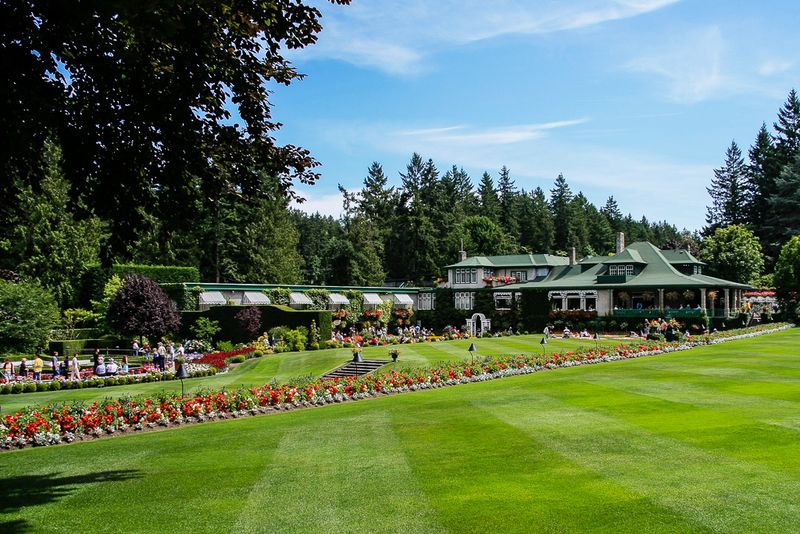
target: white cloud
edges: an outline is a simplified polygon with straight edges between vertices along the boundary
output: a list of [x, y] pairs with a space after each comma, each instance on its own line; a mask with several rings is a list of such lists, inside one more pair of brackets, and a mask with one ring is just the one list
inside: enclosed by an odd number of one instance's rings
[[481, 146], [510, 144], [539, 139], [545, 136], [545, 131], [585, 123], [589, 119], [580, 119], [559, 121], [537, 124], [531, 124], [479, 129], [469, 128], [465, 126], [458, 126], [400, 131], [397, 135], [412, 137], [420, 144], [426, 146], [432, 143], [442, 143], [454, 145], [471, 146], [477, 145]]
[[789, 70], [793, 67], [793, 63], [785, 60], [772, 58], [762, 62], [758, 69], [758, 73], [764, 76], [771, 76], [785, 72]]
[[330, 215], [338, 219], [343, 213], [342, 195], [338, 192], [333, 194], [321, 194], [313, 189], [303, 188], [297, 188], [297, 192], [305, 201], [301, 203], [293, 201], [290, 207], [298, 209], [310, 214], [318, 213], [326, 216]]
[[[546, 135], [529, 135], [525, 126], [496, 126], [481, 128], [463, 125], [446, 127], [403, 127], [397, 124], [329, 123], [323, 128], [341, 143], [369, 147], [376, 151], [404, 158], [413, 152], [420, 152], [424, 158], [432, 158], [442, 170], [454, 163], [465, 168], [475, 181], [484, 170], [494, 174], [503, 165], [508, 166], [518, 186], [530, 191], [538, 186], [548, 192], [557, 174], [563, 172], [574, 191], [583, 190], [595, 204], [601, 204], [612, 194], [620, 203], [624, 211], [633, 213], [636, 218], [645, 215], [651, 220], [666, 220], [681, 227], [698, 228], [702, 226], [707, 198], [705, 187], [714, 166], [703, 162], [676, 162], [653, 153], [642, 153], [605, 146], [595, 134], [588, 142], [578, 131], [554, 129]], [[584, 120], [545, 122], [543, 125], [580, 125]], [[522, 133], [519, 139], [496, 132], [515, 132], [520, 129]], [[387, 168], [387, 174], [392, 175], [395, 169]], [[488, 133], [478, 142], [481, 132]]]
[[323, 30], [316, 45], [295, 53], [296, 58], [333, 58], [395, 74], [413, 74], [425, 68], [424, 57], [438, 49], [511, 34], [538, 34], [579, 29], [655, 11], [680, 0], [586, 0], [522, 2], [511, 0], [354, 0], [352, 5], [345, 7], [332, 5], [320, 0], [315, 4], [323, 13]]
[[684, 103], [694, 103], [705, 99], [723, 90], [732, 89], [733, 81], [722, 75], [722, 64], [725, 51], [725, 43], [720, 30], [716, 25], [696, 32], [689, 32], [660, 44], [627, 64], [629, 70], [656, 75], [667, 82], [667, 94], [673, 100]]

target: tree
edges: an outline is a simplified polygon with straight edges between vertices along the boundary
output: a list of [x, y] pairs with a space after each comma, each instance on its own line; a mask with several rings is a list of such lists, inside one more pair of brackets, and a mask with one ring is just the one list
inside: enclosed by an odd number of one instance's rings
[[481, 179], [478, 190], [478, 194], [480, 209], [480, 214], [487, 217], [495, 222], [499, 220], [500, 212], [500, 207], [499, 198], [492, 179], [488, 173], [484, 172]]
[[757, 237], [745, 227], [740, 225], [731, 225], [724, 228], [719, 228], [703, 242], [701, 254], [702, 259], [708, 264], [708, 269], [711, 275], [721, 278], [741, 283], [748, 283], [759, 277], [763, 271], [764, 261], [761, 245]]
[[605, 205], [599, 210], [602, 215], [604, 215], [614, 232], [618, 232], [621, 231], [621, 224], [623, 217], [621, 210], [620, 210], [617, 202], [612, 195], [607, 200]]
[[515, 240], [519, 238], [519, 224], [515, 216], [516, 215], [515, 204], [517, 193], [514, 180], [510, 176], [510, 171], [505, 165], [500, 170], [497, 187], [499, 203], [499, 217], [498, 222], [508, 235], [512, 236]]
[[180, 327], [180, 317], [175, 304], [166, 294], [160, 286], [150, 278], [136, 274], [131, 274], [124, 278], [122, 287], [111, 300], [108, 307], [108, 318], [111, 328], [127, 336], [145, 336], [151, 340], [158, 340], [170, 333], [174, 332]]
[[23, 181], [16, 181], [16, 200], [10, 207], [8, 240], [0, 241], [3, 265], [18, 272], [25, 277], [36, 279], [53, 294], [62, 308], [76, 305], [79, 282], [88, 265], [98, 263], [101, 232], [101, 224], [97, 218], [92, 217], [79, 221], [75, 220], [71, 211], [69, 195], [70, 187], [61, 171], [61, 149], [52, 143], [45, 143], [40, 170], [42, 177], [37, 187]]
[[775, 150], [781, 166], [792, 162], [800, 152], [800, 99], [794, 89], [791, 89], [784, 104], [778, 113], [778, 120], [774, 124], [774, 128], [776, 132], [775, 143]]
[[718, 228], [733, 225], [743, 224], [747, 219], [746, 207], [748, 203], [746, 195], [747, 187], [745, 166], [741, 151], [733, 140], [726, 152], [726, 158], [723, 166], [714, 170], [714, 177], [711, 182], [711, 186], [706, 189], [712, 200], [712, 204], [707, 209], [706, 221], [708, 225], [706, 230], [709, 234]]
[[[288, 84], [301, 76], [282, 53], [314, 44], [321, 29], [319, 10], [298, 0], [242, 1], [225, 0], [122, 2], [117, 1], [66, 3], [41, 0], [22, 0], [0, 3], [0, 59], [7, 82], [0, 85], [0, 95], [4, 104], [0, 109], [0, 169], [22, 178], [35, 165], [46, 138], [53, 134], [64, 149], [65, 175], [72, 186], [72, 199], [85, 199], [110, 226], [109, 252], [124, 254], [143, 229], [142, 206], [168, 222], [164, 229], [191, 228], [193, 199], [215, 198], [227, 191], [240, 190], [247, 194], [259, 187], [258, 172], [265, 171], [281, 180], [280, 192], [291, 195], [292, 182], [313, 183], [318, 176], [312, 170], [317, 164], [305, 148], [278, 145], [273, 136], [279, 124], [273, 121], [268, 97], [271, 85]], [[11, 205], [13, 197], [0, 197], [0, 205]], [[30, 176], [30, 185], [38, 185], [38, 176]], [[330, 0], [345, 5], [350, 0]]]
[[776, 266], [774, 276], [774, 281], [778, 297], [781, 301], [790, 318], [795, 319], [800, 315], [800, 310], [798, 310], [798, 300], [800, 297], [800, 235], [794, 235], [782, 248]]
[[559, 251], [567, 251], [570, 247], [575, 245], [574, 226], [570, 224], [572, 217], [572, 203], [573, 195], [562, 173], [560, 173], [555, 182], [554, 187], [551, 191], [550, 202], [550, 208], [553, 215], [554, 223], [554, 248]]
[[774, 181], [777, 174], [774, 169], [775, 162], [773, 137], [763, 123], [753, 144], [748, 151], [748, 164], [746, 168], [746, 184], [748, 203], [746, 216], [748, 223], [763, 241], [766, 237], [763, 225], [767, 218], [769, 207], [769, 200], [774, 192]]
[[27, 352], [40, 349], [45, 346], [50, 332], [59, 318], [59, 311], [54, 298], [49, 292], [36, 283], [24, 282], [16, 283], [0, 279], [0, 353], [9, 352]]
[[549, 209], [545, 195], [542, 189], [538, 187], [531, 193], [533, 211], [530, 225], [524, 226], [522, 230], [522, 235], [528, 245], [531, 252], [551, 253], [553, 249], [554, 235], [555, 230], [553, 219]]
[[797, 157], [790, 165], [784, 166], [782, 171], [775, 181], [775, 189], [769, 203], [770, 210], [767, 219], [767, 226], [774, 245], [787, 242], [793, 235], [800, 233], [800, 152]]
[[457, 235], [463, 236], [465, 250], [471, 255], [492, 255], [507, 254], [511, 252], [513, 247], [509, 237], [498, 224], [487, 217], [483, 216], [471, 216], [464, 219], [459, 226], [457, 231]]

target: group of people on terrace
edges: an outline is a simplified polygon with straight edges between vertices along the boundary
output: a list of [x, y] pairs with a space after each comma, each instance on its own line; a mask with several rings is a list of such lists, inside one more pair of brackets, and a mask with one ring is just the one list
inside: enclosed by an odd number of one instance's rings
[[[37, 352], [33, 360], [30, 365], [26, 357], [22, 357], [18, 364], [17, 364], [9, 358], [5, 359], [2, 366], [2, 379], [4, 383], [12, 382], [18, 379], [26, 379], [31, 378], [38, 383], [44, 379], [45, 363], [41, 353]], [[78, 354], [74, 353], [72, 357], [65, 355], [63, 360], [60, 360], [58, 351], [54, 351], [52, 355], [48, 357], [50, 364], [51, 379], [55, 380], [61, 377], [74, 381], [80, 379], [80, 364], [78, 358]]]

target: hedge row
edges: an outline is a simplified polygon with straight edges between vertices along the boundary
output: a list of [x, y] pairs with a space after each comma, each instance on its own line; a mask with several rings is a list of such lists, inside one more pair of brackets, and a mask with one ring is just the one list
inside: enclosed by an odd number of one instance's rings
[[[309, 329], [313, 320], [320, 332], [320, 340], [330, 339], [332, 326], [331, 312], [324, 310], [296, 310], [287, 306], [275, 305], [254, 306], [261, 311], [261, 332], [265, 332], [274, 327], [283, 326], [293, 329], [302, 326]], [[230, 341], [234, 343], [244, 343], [252, 341], [235, 315], [241, 311], [252, 306], [227, 305], [223, 306], [214, 306], [204, 311], [181, 311], [181, 337], [188, 339], [192, 337], [191, 328], [201, 316], [219, 322], [220, 332], [216, 337], [215, 341]]]
[[127, 264], [115, 264], [109, 269], [99, 265], [91, 265], [83, 275], [81, 293], [81, 305], [88, 308], [91, 300], [98, 300], [102, 298], [103, 289], [107, 281], [115, 274], [122, 277], [128, 274], [140, 274], [152, 279], [160, 284], [175, 284], [197, 282], [201, 280], [198, 267]]
[[80, 353], [85, 349], [93, 349], [97, 348], [104, 349], [113, 349], [117, 348], [126, 349], [130, 348], [130, 340], [116, 337], [104, 337], [106, 338], [88, 339], [62, 340], [52, 340], [48, 342], [48, 350], [51, 355], [53, 351], [58, 351], [61, 355], [70, 354], [76, 352]]

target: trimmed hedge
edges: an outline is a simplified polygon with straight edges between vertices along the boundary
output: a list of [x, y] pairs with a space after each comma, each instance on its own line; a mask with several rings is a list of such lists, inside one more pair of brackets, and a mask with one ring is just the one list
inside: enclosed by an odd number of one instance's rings
[[97, 348], [104, 349], [124, 348], [125, 349], [129, 348], [130, 340], [124, 338], [106, 337], [107, 338], [89, 339], [61, 340], [52, 340], [48, 342], [48, 350], [51, 355], [53, 351], [58, 351], [61, 355], [68, 354], [75, 352], [80, 352], [84, 349], [93, 349]]
[[[109, 269], [104, 268], [100, 265], [90, 265], [82, 277], [81, 306], [88, 307], [91, 300], [101, 300], [104, 286], [110, 277], [115, 274], [123, 277], [128, 274], [140, 274], [152, 279], [160, 284], [176, 284], [196, 282], [201, 281], [199, 269], [195, 267], [130, 264], [115, 264]], [[171, 298], [175, 297], [170, 293]]]
[[[322, 341], [330, 339], [332, 326], [331, 312], [326, 310], [296, 310], [287, 306], [277, 305], [256, 306], [261, 312], [261, 332], [265, 332], [272, 328], [279, 326], [285, 326], [292, 329], [302, 326], [310, 330], [311, 322], [315, 321]], [[235, 343], [243, 343], [252, 341], [242, 327], [241, 323], [235, 317], [242, 309], [254, 306], [225, 305], [227, 306], [214, 306], [204, 311], [180, 311], [182, 318], [180, 335], [186, 339], [191, 338], [191, 328], [200, 317], [205, 317], [211, 320], [218, 321], [221, 329], [219, 334], [215, 337], [215, 341], [225, 340]]]

